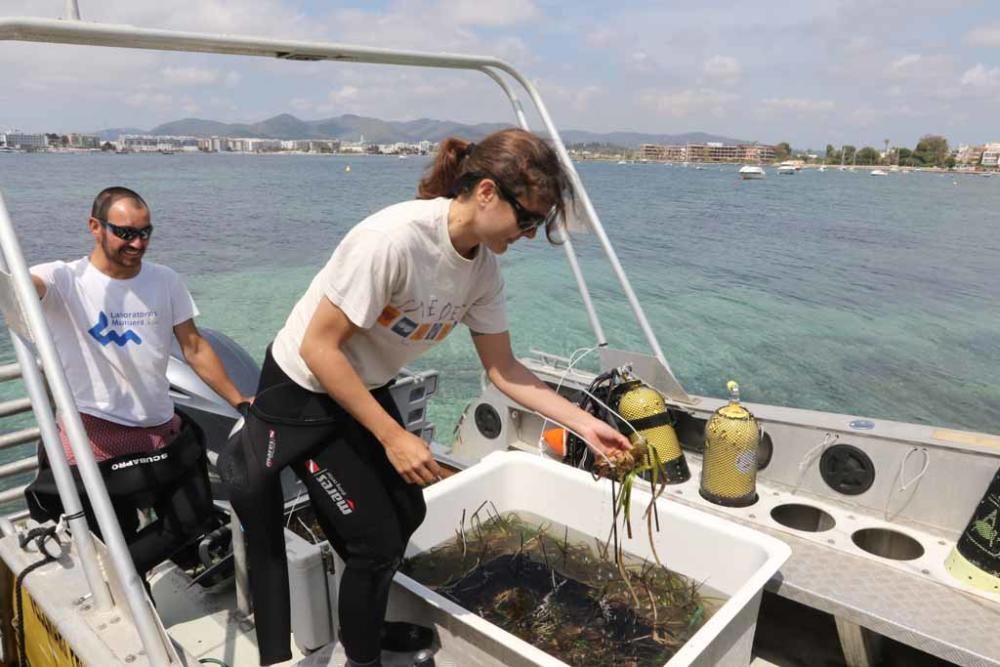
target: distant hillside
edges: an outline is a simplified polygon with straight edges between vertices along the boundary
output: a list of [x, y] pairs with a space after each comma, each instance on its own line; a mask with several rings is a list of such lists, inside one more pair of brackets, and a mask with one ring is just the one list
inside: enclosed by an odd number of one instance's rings
[[469, 125], [453, 122], [424, 119], [402, 122], [389, 121], [349, 114], [327, 119], [312, 121], [303, 121], [289, 114], [283, 114], [254, 124], [229, 124], [200, 119], [185, 119], [164, 124], [149, 130], [150, 134], [206, 137], [211, 136], [248, 137], [284, 139], [311, 139], [334, 138], [357, 142], [363, 135], [366, 141], [374, 143], [413, 142], [424, 140], [437, 141], [451, 135], [457, 135], [473, 139], [480, 138], [506, 125], [497, 123], [491, 124]]
[[[358, 141], [362, 135], [367, 142], [378, 143], [436, 141], [454, 135], [475, 140], [509, 125], [502, 123], [485, 123], [473, 125], [424, 118], [402, 122], [348, 114], [322, 120], [304, 121], [289, 114], [283, 114], [253, 124], [229, 124], [211, 120], [191, 118], [179, 120], [160, 125], [147, 131], [133, 129], [103, 130], [99, 134], [104, 138], [117, 138], [119, 133], [191, 136], [201, 137], [218, 136], [284, 139], [310, 139], [333, 138], [349, 141]], [[714, 141], [726, 143], [747, 143], [743, 140], [698, 132], [671, 135], [616, 131], [605, 133], [576, 130], [564, 130], [561, 135], [567, 144], [596, 143], [635, 147], [643, 143], [671, 144], [700, 143]]]

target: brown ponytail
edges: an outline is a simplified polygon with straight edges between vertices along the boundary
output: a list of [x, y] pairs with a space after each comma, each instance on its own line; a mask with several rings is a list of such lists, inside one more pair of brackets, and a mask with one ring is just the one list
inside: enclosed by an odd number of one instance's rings
[[517, 128], [511, 128], [492, 133], [478, 143], [473, 143], [452, 136], [441, 142], [435, 159], [428, 168], [418, 187], [417, 197], [421, 199], [440, 197], [461, 197], [467, 194], [480, 179], [487, 178], [495, 179], [517, 196], [533, 195], [548, 205], [556, 204], [561, 213], [564, 209], [564, 197], [572, 197], [572, 189], [569, 177], [551, 146], [536, 134]]
[[468, 156], [467, 148], [471, 143], [455, 137], [449, 137], [440, 142], [436, 156], [419, 185], [417, 199], [429, 199], [440, 197], [454, 196], [452, 190], [454, 185], [463, 173], [462, 164]]

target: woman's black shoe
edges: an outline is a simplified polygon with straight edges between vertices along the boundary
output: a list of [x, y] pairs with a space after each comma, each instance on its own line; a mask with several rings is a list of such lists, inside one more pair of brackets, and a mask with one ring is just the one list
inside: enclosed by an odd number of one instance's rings
[[433, 629], [428, 627], [406, 622], [387, 621], [383, 624], [380, 642], [382, 650], [405, 653], [411, 653], [430, 648], [434, 641], [435, 637]]

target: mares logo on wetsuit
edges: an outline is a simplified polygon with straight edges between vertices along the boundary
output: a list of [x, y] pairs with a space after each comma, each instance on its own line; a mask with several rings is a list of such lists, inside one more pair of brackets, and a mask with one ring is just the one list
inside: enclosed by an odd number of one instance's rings
[[272, 467], [276, 448], [276, 434], [274, 430], [269, 429], [268, 443], [266, 452], [265, 465], [268, 468]]
[[306, 467], [344, 516], [353, 513], [355, 505], [351, 499], [347, 498], [344, 489], [328, 470], [324, 468], [320, 468], [316, 462], [310, 459], [306, 463]]

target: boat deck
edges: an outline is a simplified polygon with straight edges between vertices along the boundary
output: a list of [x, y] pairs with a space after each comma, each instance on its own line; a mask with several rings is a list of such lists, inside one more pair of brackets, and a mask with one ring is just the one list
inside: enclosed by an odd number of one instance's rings
[[842, 636], [854, 633], [859, 642], [865, 630], [887, 637], [958, 665], [973, 666], [1000, 666], [1000, 605], [951, 587], [863, 558], [820, 546], [808, 540], [737, 517], [730, 512], [708, 508], [703, 504], [674, 495], [674, 501], [714, 513], [780, 539], [792, 548], [792, 555], [764, 589], [834, 616]]

